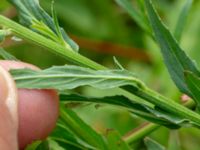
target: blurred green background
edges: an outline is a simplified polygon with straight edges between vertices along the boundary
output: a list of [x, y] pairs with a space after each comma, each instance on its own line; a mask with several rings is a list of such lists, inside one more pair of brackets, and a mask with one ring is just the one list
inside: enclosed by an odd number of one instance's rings
[[[64, 27], [66, 31], [80, 46], [80, 53], [102, 64], [111, 68], [116, 68], [113, 59], [114, 55], [125, 68], [137, 74], [148, 86], [177, 101], [180, 101], [181, 94], [171, 80], [164, 65], [161, 55], [157, 46], [151, 38], [147, 34], [142, 31], [126, 12], [122, 9], [112, 0], [55, 0], [55, 7], [57, 11], [60, 25]], [[101, 133], [105, 133], [107, 129], [116, 129], [123, 135], [145, 121], [124, 111], [119, 108], [104, 105], [98, 106], [89, 104], [91, 105], [82, 105], [75, 108], [79, 115], [89, 124]], [[16, 56], [20, 60], [34, 64], [42, 68], [46, 68], [55, 65], [62, 65], [68, 63], [61, 58], [50, 53], [44, 49], [26, 42], [17, 42], [7, 39], [3, 45], [5, 49]], [[200, 150], [200, 131], [193, 128], [187, 128], [176, 131], [171, 131], [163, 127], [149, 135], [162, 144], [168, 147], [168, 150]], [[181, 46], [187, 51], [190, 56], [195, 59], [198, 64], [200, 63], [200, 1], [195, 0], [192, 9], [188, 18], [187, 22], [181, 42]], [[154, 0], [157, 8], [161, 17], [173, 33], [177, 22], [177, 19], [186, 0]], [[1, 0], [0, 5], [0, 13], [17, 21], [18, 19], [15, 9], [4, 0]], [[109, 95], [118, 91], [103, 91], [86, 87], [75, 90], [85, 94], [98, 96]], [[51, 4], [51, 0], [42, 0], [41, 5], [48, 11], [50, 11]]]

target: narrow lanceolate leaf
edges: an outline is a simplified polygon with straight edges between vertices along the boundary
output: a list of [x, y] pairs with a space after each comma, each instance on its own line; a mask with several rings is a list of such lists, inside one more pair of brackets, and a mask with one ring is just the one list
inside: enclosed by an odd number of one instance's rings
[[96, 149], [106, 150], [106, 144], [103, 137], [99, 134], [82, 120], [75, 112], [67, 108], [63, 105], [61, 105], [60, 113], [60, 117], [62, 122], [66, 127], [70, 129], [70, 131], [74, 133], [77, 137], [81, 138], [81, 140], [82, 140], [90, 145]]
[[144, 139], [145, 146], [147, 147], [147, 150], [166, 150], [162, 145], [153, 140], [149, 138], [145, 138], [147, 139]]
[[133, 74], [125, 70], [105, 70], [97, 71], [87, 68], [75, 66], [69, 66], [65, 65], [67, 66], [60, 66], [54, 67], [44, 70], [38, 71], [34, 71], [29, 69], [15, 70], [11, 71], [12, 74], [14, 78], [17, 83], [18, 87], [22, 88], [43, 88], [50, 89], [52, 88], [60, 90], [72, 89], [78, 87], [88, 85], [97, 88], [102, 89], [106, 89], [119, 87], [125, 85], [131, 85], [136, 87], [137, 88], [144, 88], [145, 86], [141, 81], [136, 78]]
[[[185, 74], [186, 82], [188, 86], [188, 87], [192, 93], [193, 98], [197, 101], [200, 101], [200, 78], [193, 73], [189, 71], [185, 71]], [[199, 112], [200, 108], [200, 107], [198, 103], [197, 108]]]
[[177, 41], [180, 41], [182, 35], [187, 19], [189, 13], [193, 2], [193, 0], [187, 0], [179, 16], [175, 30], [175, 31], [174, 35]]
[[191, 92], [188, 88], [185, 82], [184, 73], [185, 69], [186, 70], [190, 71], [197, 75], [200, 75], [199, 71], [196, 67], [194, 63], [186, 54], [180, 47], [175, 39], [170, 32], [162, 22], [155, 11], [150, 0], [145, 0], [146, 9], [148, 14], [149, 20], [151, 24], [154, 35], [161, 49], [162, 55], [163, 53], [164, 60], [172, 79], [180, 90], [180, 91], [189, 95], [192, 96]]
[[2, 48], [0, 46], [0, 55], [3, 59], [8, 60], [18, 60], [16, 57], [12, 55]]
[[133, 7], [131, 1], [129, 0], [115, 0], [118, 4], [119, 5], [129, 13], [129, 14], [135, 21], [140, 27], [149, 33], [151, 32], [149, 25], [147, 23], [145, 16], [141, 13], [139, 12], [141, 11], [137, 11], [136, 8]]
[[84, 102], [105, 104], [112, 105], [120, 107], [123, 107], [130, 111], [130, 112], [147, 120], [151, 122], [165, 126], [169, 128], [178, 128], [181, 126], [188, 126], [189, 121], [175, 114], [164, 112], [166, 111], [159, 110], [155, 107], [151, 107], [137, 102], [135, 102], [123, 96], [118, 96], [98, 97], [87, 97], [82, 95], [76, 94], [61, 94], [60, 97], [61, 102]]
[[19, 13], [20, 21], [22, 24], [43, 35], [58, 43], [62, 44], [62, 45], [68, 47], [66, 48], [71, 49], [75, 51], [78, 51], [78, 45], [72, 40], [69, 37], [65, 32], [64, 29], [59, 26], [58, 21], [55, 15], [56, 14], [54, 8], [52, 12], [52, 17], [49, 16], [41, 7], [39, 3], [39, 0], [9, 0], [17, 9]]
[[83, 149], [92, 149], [92, 147], [82, 141], [79, 137], [74, 134], [70, 130], [67, 126], [66, 124], [60, 122], [60, 121], [59, 119], [55, 128], [52, 132], [50, 136], [49, 137], [49, 138], [54, 140], [55, 141], [59, 144], [66, 148], [68, 148], [68, 147], [72, 149], [82, 150]]

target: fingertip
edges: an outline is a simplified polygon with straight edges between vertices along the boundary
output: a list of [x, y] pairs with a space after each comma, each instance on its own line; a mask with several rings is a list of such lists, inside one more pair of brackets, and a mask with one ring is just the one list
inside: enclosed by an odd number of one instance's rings
[[0, 66], [0, 149], [6, 150], [17, 149], [18, 145], [17, 141], [18, 123], [18, 107], [17, 94], [15, 84], [9, 73], [4, 69]]
[[0, 104], [5, 104], [9, 110], [10, 113], [13, 121], [14, 121], [14, 123], [18, 124], [18, 101], [17, 90], [14, 82], [11, 76], [10, 75], [5, 69], [0, 66]]

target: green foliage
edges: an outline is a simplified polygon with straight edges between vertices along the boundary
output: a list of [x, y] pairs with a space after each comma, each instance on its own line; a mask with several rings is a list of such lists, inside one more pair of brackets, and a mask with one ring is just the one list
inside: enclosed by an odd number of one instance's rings
[[[145, 88], [145, 85], [140, 80], [136, 78], [134, 74], [125, 70], [103, 70], [97, 71], [87, 68], [75, 66], [71, 66], [67, 65], [65, 66], [59, 66], [50, 68], [40, 71], [34, 71], [29, 69], [19, 70], [15, 70], [11, 71], [12, 75], [13, 75], [15, 80], [20, 88], [55, 88], [60, 90], [73, 89], [80, 86], [89, 85], [96, 88], [103, 89], [107, 89], [114, 88], [126, 85], [133, 85], [136, 89], [139, 88]], [[33, 84], [30, 83], [35, 83]]]
[[[11, 70], [11, 73], [15, 80], [19, 88], [27, 88], [31, 89], [35, 88], [40, 89], [50, 89], [54, 88], [63, 91], [69, 89], [73, 89], [78, 87], [87, 85], [91, 86], [95, 88], [104, 89], [108, 89], [132, 85], [127, 88], [133, 92], [141, 90], [146, 91], [146, 86], [131, 73], [125, 70], [107, 70], [97, 71], [90, 69], [81, 67], [73, 66], [60, 66], [49, 68], [45, 70], [39, 71], [34, 71], [29, 69], [17, 70]], [[115, 105], [119, 105], [127, 107], [129, 110], [131, 107], [131, 111], [144, 118], [150, 121], [168, 126], [172, 123], [176, 125], [182, 125], [187, 124], [193, 121], [182, 118], [178, 114], [165, 111], [157, 107], [152, 108], [141, 104], [135, 104], [131, 101], [123, 97], [119, 97], [115, 96], [117, 97], [104, 98], [103, 97], [103, 101], [109, 103], [109, 100], [115, 100], [115, 98], [119, 101], [123, 100], [123, 102], [114, 102]], [[84, 98], [78, 95], [70, 98], [82, 100], [83, 102]], [[93, 99], [93, 101], [97, 100], [99, 99]], [[87, 97], [85, 100], [88, 101]], [[112, 101], [110, 103], [114, 104]]]
[[[51, 5], [51, 16], [41, 7], [38, 0], [8, 0], [17, 8], [22, 26], [0, 15], [0, 25], [9, 30], [1, 30], [0, 35], [0, 41], [4, 41], [5, 37], [9, 34], [13, 34], [23, 39], [45, 48], [54, 53], [68, 59], [69, 61], [77, 64], [76, 66], [68, 65], [51, 67], [40, 71], [35, 71], [27, 69], [15, 70], [10, 71], [19, 88], [40, 89], [55, 89], [59, 90], [61, 103], [60, 110], [60, 116], [56, 127], [47, 140], [42, 141], [38, 141], [27, 147], [27, 150], [32, 150], [49, 149], [56, 150], [73, 149], [77, 150], [86, 149], [90, 149], [111, 150], [115, 149], [122, 150], [129, 150], [141, 140], [139, 137], [143, 137], [149, 133], [146, 129], [142, 130], [142, 136], [135, 135], [135, 132], [131, 132], [129, 136], [134, 137], [128, 141], [117, 131], [112, 129], [107, 131], [105, 135], [96, 131], [87, 123], [73, 110], [65, 106], [72, 102], [76, 104], [102, 104], [117, 107], [129, 112], [146, 120], [158, 124], [153, 126], [156, 130], [159, 125], [166, 126], [167, 128], [178, 129], [181, 127], [200, 127], [200, 115], [163, 96], [155, 91], [150, 89], [134, 74], [123, 67], [115, 57], [114, 62], [119, 69], [109, 69], [82, 55], [77, 53], [78, 47], [68, 36], [60, 26], [54, 6], [54, 1]], [[173, 81], [180, 90], [194, 99], [198, 108], [200, 96], [199, 91], [200, 79], [199, 81], [200, 72], [194, 63], [182, 49], [179, 42], [182, 36], [188, 14], [191, 8], [193, 1], [189, 0], [185, 3], [176, 25], [174, 37], [161, 20], [153, 6], [151, 0], [138, 0], [132, 3], [130, 0], [115, 0], [132, 18], [143, 31], [155, 38], [160, 47], [167, 68]], [[108, 96], [88, 96], [82, 91], [82, 95], [78, 94], [66, 94], [68, 90], [78, 90], [84, 86], [111, 91], [116, 87], [119, 93]], [[165, 148], [156, 142], [146, 137], [144, 143], [146, 150], [164, 150]], [[17, 59], [5, 51], [4, 49], [0, 48], [0, 54], [4, 59], [15, 60]], [[146, 102], [135, 100], [134, 95]], [[102, 5], [109, 4], [102, 1]], [[89, 2], [93, 4], [98, 2]], [[81, 6], [84, 2], [80, 2]], [[133, 138], [135, 143], [132, 143]], [[61, 2], [66, 3], [66, 1]]]
[[74, 49], [72, 50], [78, 51], [78, 47], [76, 43], [71, 40], [68, 35], [64, 32], [63, 28], [60, 28], [58, 22], [56, 14], [54, 9], [53, 8], [54, 6], [52, 5], [52, 13], [53, 19], [40, 7], [39, 2], [38, 0], [8, 0], [18, 9], [19, 13], [20, 21], [23, 25], [25, 25], [29, 27], [34, 31], [38, 32], [43, 35], [51, 39], [56, 42], [60, 43], [60, 44], [65, 46], [69, 49]]
[[[171, 77], [177, 86], [181, 91], [182, 92], [192, 96], [191, 91], [189, 90], [185, 81], [184, 72], [185, 71], [187, 70], [192, 72], [197, 75], [199, 75], [200, 74], [194, 63], [185, 53], [180, 47], [173, 36], [161, 21], [152, 6], [152, 5], [149, 0], [145, 0], [145, 2], [150, 22], [156, 39], [161, 49], [161, 51], [163, 55], [165, 63], [171, 76]], [[197, 104], [199, 104], [198, 100], [197, 102], [196, 100]]]

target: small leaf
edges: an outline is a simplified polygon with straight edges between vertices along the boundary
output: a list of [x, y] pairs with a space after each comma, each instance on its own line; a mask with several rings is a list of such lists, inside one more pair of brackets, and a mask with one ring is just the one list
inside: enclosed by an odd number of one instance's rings
[[43, 35], [55, 41], [56, 42], [58, 42], [69, 49], [76, 51], [78, 51], [78, 45], [72, 40], [69, 37], [65, 32], [63, 28], [59, 27], [59, 26], [56, 14], [54, 8], [52, 12], [53, 18], [50, 17], [41, 7], [39, 3], [39, 0], [9, 0], [17, 9], [19, 13], [20, 21], [22, 24]]
[[187, 0], [179, 16], [175, 30], [175, 31], [174, 35], [177, 41], [180, 41], [182, 35], [186, 22], [187, 18], [193, 2], [193, 0]]
[[184, 71], [187, 70], [192, 72], [196, 74], [196, 75], [200, 75], [199, 71], [196, 67], [194, 63], [185, 53], [180, 47], [177, 42], [169, 31], [162, 22], [155, 11], [150, 0], [145, 0], [146, 8], [151, 26], [154, 32], [155, 37], [161, 49], [162, 55], [163, 53], [164, 60], [172, 79], [181, 92], [185, 93], [190, 96], [192, 95], [185, 82]]
[[144, 141], [145, 145], [147, 148], [147, 150], [166, 150], [164, 147], [155, 141], [149, 138], [145, 138]]
[[12, 55], [2, 48], [0, 46], [0, 56], [6, 60], [19, 60], [14, 56]]
[[108, 130], [106, 136], [108, 143], [108, 150], [131, 150], [131, 149], [128, 145], [128, 144], [124, 142], [121, 138], [121, 136], [117, 131], [113, 130]]

